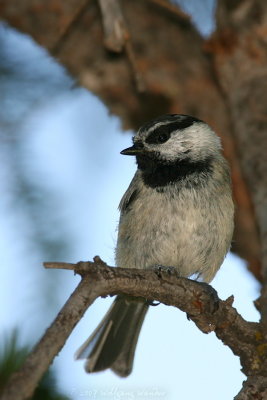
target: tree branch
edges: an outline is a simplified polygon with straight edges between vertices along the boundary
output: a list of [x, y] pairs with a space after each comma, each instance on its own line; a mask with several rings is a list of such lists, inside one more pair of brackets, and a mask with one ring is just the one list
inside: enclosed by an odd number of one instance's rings
[[117, 294], [121, 293], [145, 298], [149, 301], [156, 300], [167, 305], [175, 306], [188, 314], [203, 333], [214, 331], [219, 339], [229, 346], [236, 355], [240, 356], [243, 370], [248, 376], [253, 370], [254, 374], [260, 366], [260, 355], [255, 349], [255, 337], [259, 347], [261, 342], [261, 336], [259, 332], [259, 324], [245, 321], [232, 306], [233, 297], [223, 301], [218, 298], [216, 292], [210, 285], [179, 277], [175, 274], [169, 274], [165, 272], [149, 270], [108, 267], [99, 257], [95, 257], [93, 262], [80, 262], [76, 264], [62, 263], [45, 263], [45, 268], [53, 268], [70, 269], [81, 275], [82, 280], [44, 335], [28, 357], [20, 370], [13, 374], [2, 395], [1, 400], [22, 400], [31, 396], [40, 379], [63, 346], [68, 337], [87, 309], [97, 297]]

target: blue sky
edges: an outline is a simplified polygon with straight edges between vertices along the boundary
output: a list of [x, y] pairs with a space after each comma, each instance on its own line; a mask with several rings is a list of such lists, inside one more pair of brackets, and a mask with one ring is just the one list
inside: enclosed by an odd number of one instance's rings
[[[119, 217], [117, 206], [135, 171], [134, 159], [119, 155], [120, 151], [131, 143], [132, 132], [120, 133], [120, 119], [110, 115], [105, 106], [93, 95], [81, 88], [71, 89], [72, 80], [61, 67], [27, 37], [2, 27], [0, 31], [0, 68], [5, 72], [0, 75], [1, 108], [0, 112], [1, 160], [0, 183], [1, 187], [0, 210], [1, 303], [0, 316], [2, 331], [8, 335], [12, 327], [19, 326], [22, 343], [36, 341], [55, 316], [79, 281], [78, 277], [67, 271], [45, 271], [42, 266], [43, 261], [65, 261], [74, 262], [91, 259], [97, 253], [109, 264], [114, 265], [113, 253], [116, 242], [116, 230]], [[223, 400], [233, 398], [240, 388], [244, 377], [240, 371], [239, 361], [213, 334], [203, 335], [180, 310], [161, 305], [150, 309], [145, 321], [138, 345], [133, 373], [126, 379], [119, 378], [110, 372], [89, 375], [84, 372], [82, 361], [74, 361], [74, 353], [95, 327], [110, 303], [111, 299], [98, 299], [77, 326], [53, 365], [57, 372], [57, 385], [73, 399], [161, 399], [194, 398], [209, 400]], [[234, 294], [236, 308], [245, 318], [256, 321], [259, 316], [252, 303], [258, 294], [258, 284], [247, 271], [244, 262], [234, 255], [229, 255], [221, 269], [212, 283], [222, 299]]]

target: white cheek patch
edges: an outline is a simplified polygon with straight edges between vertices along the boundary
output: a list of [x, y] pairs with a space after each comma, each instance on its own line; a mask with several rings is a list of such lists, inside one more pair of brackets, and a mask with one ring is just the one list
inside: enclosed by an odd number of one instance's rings
[[166, 156], [170, 161], [176, 159], [178, 155], [180, 158], [183, 154], [188, 148], [185, 143], [184, 140], [177, 140], [177, 137], [171, 137], [167, 142], [161, 145], [160, 153]]

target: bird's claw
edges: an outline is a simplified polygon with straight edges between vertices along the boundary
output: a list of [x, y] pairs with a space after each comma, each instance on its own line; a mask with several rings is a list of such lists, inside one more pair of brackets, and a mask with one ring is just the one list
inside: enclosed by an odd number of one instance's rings
[[175, 267], [170, 266], [154, 265], [152, 268], [154, 272], [159, 276], [157, 277], [162, 277], [162, 273], [167, 273], [169, 275], [176, 275], [176, 271]]

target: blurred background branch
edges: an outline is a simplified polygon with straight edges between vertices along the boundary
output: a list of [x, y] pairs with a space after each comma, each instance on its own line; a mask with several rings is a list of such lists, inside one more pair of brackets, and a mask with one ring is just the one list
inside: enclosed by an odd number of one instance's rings
[[[104, 5], [95, 1], [52, 1], [48, 2], [27, 0], [15, 7], [12, 1], [2, 1], [2, 17], [16, 28], [29, 34], [40, 44], [48, 49], [71, 73], [78, 83], [97, 95], [106, 104], [110, 111], [121, 118], [124, 128], [136, 129], [145, 121], [161, 114], [178, 112], [200, 117], [209, 123], [222, 136], [225, 152], [231, 163], [233, 176], [235, 197], [237, 202], [235, 239], [233, 249], [248, 261], [248, 265], [257, 278], [261, 280], [260, 262], [261, 264], [259, 225], [255, 218], [255, 204], [250, 192], [250, 174], [244, 166], [250, 164], [243, 158], [248, 152], [240, 146], [250, 144], [238, 139], [239, 130], [246, 136], [248, 124], [237, 129], [236, 124], [246, 120], [248, 115], [256, 120], [248, 125], [256, 130], [260, 113], [253, 110], [258, 102], [253, 102], [251, 112], [232, 102], [236, 92], [247, 82], [247, 91], [243, 91], [246, 99], [251, 90], [247, 71], [254, 71], [251, 78], [255, 92], [257, 86], [262, 87], [264, 75], [264, 58], [255, 69], [263, 50], [259, 35], [263, 32], [264, 20], [260, 26], [256, 13], [250, 14], [250, 6], [246, 10], [244, 1], [232, 8], [222, 1], [218, 5], [217, 20], [218, 26], [212, 37], [205, 40], [197, 31], [186, 14], [167, 1], [155, 2], [144, 0], [133, 2], [108, 2]], [[234, 20], [239, 11], [249, 14], [242, 18], [250, 18], [249, 31], [244, 31], [240, 20]], [[120, 29], [120, 45], [106, 45], [114, 42], [114, 35]], [[257, 15], [265, 15], [264, 6], [257, 5]], [[249, 68], [239, 69], [240, 64], [245, 65], [251, 64]], [[256, 131], [249, 132], [249, 137], [255, 137]], [[232, 64], [235, 57], [239, 57], [236, 63]], [[127, 42], [131, 48], [128, 55]], [[61, 38], [64, 31], [64, 42]], [[77, 22], [75, 15], [79, 15]]]

